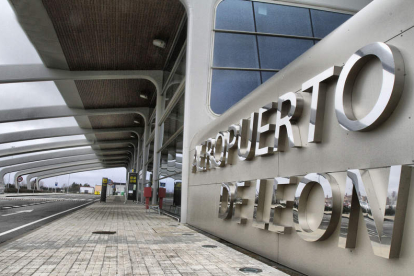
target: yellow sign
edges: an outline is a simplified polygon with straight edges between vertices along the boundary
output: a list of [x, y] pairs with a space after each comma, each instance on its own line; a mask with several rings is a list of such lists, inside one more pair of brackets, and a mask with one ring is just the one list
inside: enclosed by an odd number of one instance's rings
[[129, 184], [137, 184], [137, 173], [129, 173]]

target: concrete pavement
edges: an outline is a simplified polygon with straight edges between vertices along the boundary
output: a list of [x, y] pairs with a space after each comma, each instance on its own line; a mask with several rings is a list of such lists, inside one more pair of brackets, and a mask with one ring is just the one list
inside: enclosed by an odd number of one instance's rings
[[[280, 271], [195, 231], [166, 216], [160, 216], [154, 212], [146, 213], [143, 206], [129, 203], [124, 205], [119, 198], [115, 203], [109, 198], [107, 203], [95, 203], [52, 222], [15, 240], [0, 246], [0, 275], [251, 275], [238, 270], [244, 267], [258, 268], [263, 271], [256, 275], [287, 275]], [[116, 231], [114, 235], [104, 234], [92, 234], [96, 231]], [[203, 245], [212, 245], [217, 247], [207, 249]]]

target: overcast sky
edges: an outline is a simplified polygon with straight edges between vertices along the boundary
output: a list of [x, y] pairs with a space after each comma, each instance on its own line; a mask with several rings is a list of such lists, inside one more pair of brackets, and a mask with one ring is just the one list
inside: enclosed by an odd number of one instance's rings
[[[7, 0], [0, 0], [0, 34], [1, 38], [0, 47], [0, 65], [25, 64], [42, 64], [39, 56], [29, 41], [16, 20], [14, 13]], [[3, 84], [0, 85], [1, 100], [0, 101], [0, 110], [16, 109], [20, 108], [48, 106], [65, 105], [64, 101], [53, 82], [39, 82], [35, 83]], [[77, 126], [75, 118], [59, 118], [57, 119], [51, 119], [12, 123], [0, 124], [0, 134], [35, 129], [73, 126]], [[86, 183], [93, 185], [101, 183], [102, 177], [106, 177], [110, 178], [116, 182], [125, 182], [125, 168], [110, 169], [72, 174], [69, 182]], [[7, 148], [56, 141], [86, 139], [83, 135], [69, 137], [46, 139], [4, 144], [0, 144], [0, 150]], [[61, 186], [69, 181], [69, 175], [51, 178], [44, 181], [46, 185], [54, 186], [56, 180]], [[9, 175], [5, 175], [5, 182], [8, 183]], [[13, 177], [12, 173], [9, 177]]]

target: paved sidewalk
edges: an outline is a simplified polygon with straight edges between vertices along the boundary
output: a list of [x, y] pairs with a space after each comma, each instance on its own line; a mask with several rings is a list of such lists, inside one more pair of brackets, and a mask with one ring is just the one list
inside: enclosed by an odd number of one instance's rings
[[[144, 207], [140, 205], [130, 204], [125, 205], [120, 202], [109, 202], [104, 204], [96, 203], [53, 222], [18, 239], [0, 247], [0, 275], [154, 275], [286, 275], [286, 274], [190, 229], [167, 216], [160, 216], [154, 212], [146, 213]], [[252, 267], [262, 269], [262, 273], [257, 274], [245, 273], [238, 271], [243, 267]], [[95, 231], [117, 231], [113, 235], [91, 234]], [[203, 245], [214, 245], [218, 248], [204, 248]]]

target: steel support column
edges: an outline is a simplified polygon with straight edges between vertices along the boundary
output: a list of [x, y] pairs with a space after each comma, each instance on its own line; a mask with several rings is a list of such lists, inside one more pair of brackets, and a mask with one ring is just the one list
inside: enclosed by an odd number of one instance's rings
[[165, 106], [164, 95], [158, 94], [156, 102], [156, 110], [155, 129], [154, 142], [153, 165], [153, 172], [152, 187], [153, 193], [152, 200], [152, 204], [157, 204], [157, 196], [158, 184], [159, 172], [160, 160], [161, 154], [158, 153], [158, 149], [162, 146], [163, 132], [163, 125], [159, 127], [159, 123], [164, 111]]
[[150, 132], [150, 123], [149, 120], [145, 126], [144, 133], [144, 137], [142, 145], [142, 151], [143, 149], [142, 156], [142, 169], [141, 188], [141, 199], [143, 199], [143, 193], [146, 181], [147, 170], [147, 166], [146, 164], [148, 160], [148, 156], [149, 150], [148, 151], [149, 145], [147, 148], [146, 144], [149, 138]]

